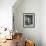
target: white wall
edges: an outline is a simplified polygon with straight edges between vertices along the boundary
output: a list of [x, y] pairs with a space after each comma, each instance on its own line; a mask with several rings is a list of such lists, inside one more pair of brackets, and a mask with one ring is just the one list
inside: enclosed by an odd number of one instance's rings
[[41, 12], [40, 21], [41, 25], [40, 23], [41, 27], [40, 30], [41, 28], [41, 36], [42, 40], [41, 38], [42, 42], [42, 46], [46, 46], [46, 0], [42, 0], [41, 3]]
[[0, 27], [6, 27], [10, 29], [12, 28], [12, 7], [16, 1], [17, 0], [0, 0]]
[[[16, 5], [14, 5], [15, 7], [13, 7], [14, 16], [15, 22], [15, 29], [19, 31], [17, 32], [22, 32], [23, 33], [23, 37], [26, 38], [31, 39], [35, 41], [36, 46], [41, 46], [41, 36], [40, 23], [40, 16], [41, 12], [40, 14], [41, 11], [40, 6], [41, 8], [41, 3], [40, 5], [41, 1], [39, 0], [23, 0], [23, 2], [21, 2], [18, 6], [17, 4], [16, 2]], [[23, 13], [35, 13], [35, 28], [24, 28], [23, 25]], [[16, 6], [17, 5], [17, 8]]]

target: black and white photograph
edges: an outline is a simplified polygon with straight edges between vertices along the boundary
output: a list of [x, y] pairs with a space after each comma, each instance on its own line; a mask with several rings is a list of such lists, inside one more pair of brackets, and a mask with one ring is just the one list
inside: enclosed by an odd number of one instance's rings
[[35, 27], [35, 13], [24, 13], [23, 16], [23, 26], [28, 28], [32, 28]]

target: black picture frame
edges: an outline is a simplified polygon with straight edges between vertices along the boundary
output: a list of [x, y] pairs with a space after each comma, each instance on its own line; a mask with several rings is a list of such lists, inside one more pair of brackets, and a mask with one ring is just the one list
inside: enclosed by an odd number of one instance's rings
[[23, 13], [23, 27], [26, 28], [34, 28], [35, 26], [35, 13]]

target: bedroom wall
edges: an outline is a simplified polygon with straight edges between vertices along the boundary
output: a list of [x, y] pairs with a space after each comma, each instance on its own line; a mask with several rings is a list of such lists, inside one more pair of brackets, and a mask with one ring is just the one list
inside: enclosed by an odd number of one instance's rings
[[[27, 39], [25, 38], [29, 39], [34, 40], [36, 45], [37, 46], [41, 46], [41, 36], [40, 23], [40, 17], [41, 13], [39, 12], [41, 12], [41, 8], [39, 7], [41, 7], [41, 3], [40, 2], [42, 1], [38, 0], [23, 0], [18, 6], [17, 3], [13, 6], [13, 10], [14, 18], [15, 22], [14, 20], [15, 28], [15, 30], [18, 30], [18, 32], [22, 32], [23, 34], [24, 39]], [[35, 13], [35, 28], [24, 28], [23, 25], [23, 13]], [[16, 6], [17, 4], [17, 8]], [[19, 2], [19, 1], [18, 0], [18, 2]]]
[[42, 0], [41, 3], [41, 11], [40, 22], [41, 27], [40, 28], [41, 34], [41, 38], [42, 46], [46, 46], [46, 0]]

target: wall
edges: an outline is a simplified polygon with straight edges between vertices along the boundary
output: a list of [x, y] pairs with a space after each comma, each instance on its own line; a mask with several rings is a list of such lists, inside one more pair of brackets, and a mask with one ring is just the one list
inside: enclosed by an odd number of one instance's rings
[[[40, 5], [41, 1], [39, 0], [23, 0], [18, 6], [17, 4], [17, 2], [15, 6], [14, 4], [13, 8], [14, 20], [15, 20], [14, 25], [15, 23], [15, 30], [18, 30], [18, 32], [22, 32], [23, 34], [24, 39], [27, 39], [25, 38], [29, 39], [34, 40], [36, 45], [37, 46], [41, 46], [41, 37], [40, 24], [40, 16], [41, 8], [40, 10], [41, 4]], [[24, 28], [23, 25], [23, 13], [35, 13], [35, 28]], [[16, 5], [17, 5], [17, 8], [16, 6]], [[18, 2], [19, 2], [19, 1], [18, 0]]]
[[42, 46], [46, 46], [46, 0], [42, 0], [41, 3], [41, 12], [40, 21], [41, 25], [40, 23], [41, 27], [40, 28], [41, 32], [41, 36]]
[[17, 1], [15, 0], [0, 0], [0, 27], [6, 27], [10, 29], [12, 29], [12, 8], [13, 4]]

